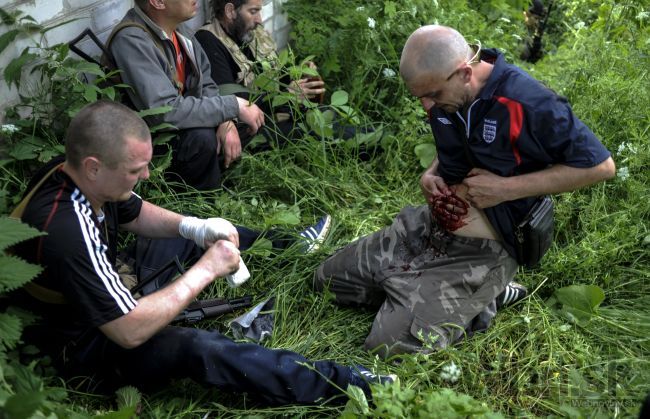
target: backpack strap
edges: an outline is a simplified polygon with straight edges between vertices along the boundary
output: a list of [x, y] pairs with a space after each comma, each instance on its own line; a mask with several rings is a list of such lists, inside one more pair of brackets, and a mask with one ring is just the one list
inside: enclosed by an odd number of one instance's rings
[[[39, 301], [51, 304], [66, 304], [67, 302], [63, 294], [37, 284], [32, 281], [24, 285], [23, 288], [26, 292]], [[63, 162], [55, 166], [46, 173], [27, 194], [10, 214], [10, 218], [20, 220], [27, 206], [35, 194], [39, 189], [55, 172], [63, 167]]]
[[[105, 44], [105, 49], [100, 61], [105, 68], [110, 72], [111, 71], [118, 70], [115, 60], [110, 50], [110, 46], [115, 36], [123, 29], [130, 27], [136, 27], [142, 30], [150, 36], [156, 47], [167, 61], [169, 68], [172, 69], [172, 74], [174, 85], [180, 90], [180, 82], [175, 71], [175, 64], [170, 60], [165, 51], [165, 48], [163, 43], [156, 33], [153, 32], [148, 26], [132, 21], [124, 21], [117, 25], [112, 31]], [[119, 73], [115, 77], [115, 84], [122, 83]]]
[[53, 175], [56, 171], [62, 168], [64, 163], [60, 163], [55, 166], [46, 173], [35, 185], [27, 194], [15, 208], [11, 213], [9, 217], [18, 220], [20, 220], [27, 206], [34, 195], [47, 179]]

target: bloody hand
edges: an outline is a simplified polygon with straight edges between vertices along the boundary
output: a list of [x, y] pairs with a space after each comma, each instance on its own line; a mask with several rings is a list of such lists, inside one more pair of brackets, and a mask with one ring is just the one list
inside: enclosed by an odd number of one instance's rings
[[469, 204], [452, 192], [450, 195], [439, 196], [434, 198], [431, 207], [432, 215], [439, 225], [448, 231], [454, 231], [466, 225], [466, 222], [462, 220], [468, 213]]

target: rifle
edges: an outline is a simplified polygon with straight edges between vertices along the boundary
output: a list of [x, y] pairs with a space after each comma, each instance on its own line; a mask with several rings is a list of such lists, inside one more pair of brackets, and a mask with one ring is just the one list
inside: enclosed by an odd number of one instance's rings
[[[224, 314], [229, 313], [241, 308], [250, 307], [254, 297], [247, 295], [242, 297], [233, 299], [224, 299], [220, 298], [204, 300], [198, 300], [190, 303], [172, 322], [179, 322], [194, 323], [207, 318], [212, 318]], [[131, 290], [133, 295], [140, 291], [146, 285], [150, 283], [170, 268], [175, 267], [182, 275], [185, 271], [177, 256], [175, 257], [159, 268]]]
[[181, 322], [194, 323], [204, 319], [219, 316], [219, 315], [229, 313], [240, 308], [248, 307], [252, 305], [252, 296], [247, 295], [242, 297], [233, 299], [223, 299], [219, 298], [206, 300], [199, 300], [192, 303], [181, 312], [172, 322]]

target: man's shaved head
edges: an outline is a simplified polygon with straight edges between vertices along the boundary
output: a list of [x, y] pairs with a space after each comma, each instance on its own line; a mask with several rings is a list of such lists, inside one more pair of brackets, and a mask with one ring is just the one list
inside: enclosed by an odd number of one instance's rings
[[462, 35], [454, 29], [439, 25], [430, 25], [421, 27], [412, 33], [407, 40], [402, 52], [400, 64], [400, 74], [407, 85], [415, 79], [424, 74], [433, 74], [437, 76], [444, 77], [452, 73], [460, 63], [468, 59], [471, 53], [471, 49]]
[[98, 158], [110, 168], [116, 168], [124, 156], [124, 145], [129, 137], [143, 142], [151, 140], [149, 129], [146, 124], [138, 114], [129, 108], [117, 102], [101, 100], [85, 106], [73, 117], [66, 134], [65, 149], [66, 159], [72, 168], [80, 169], [83, 159], [90, 156]]

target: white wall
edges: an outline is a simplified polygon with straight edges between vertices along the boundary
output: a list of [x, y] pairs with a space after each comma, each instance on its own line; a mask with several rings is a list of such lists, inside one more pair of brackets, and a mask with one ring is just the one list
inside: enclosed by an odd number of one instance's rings
[[[123, 16], [133, 4], [133, 0], [0, 0], [0, 7], [7, 11], [19, 10], [32, 17], [39, 23], [47, 27], [52, 27], [67, 22], [63, 25], [53, 29], [47, 33], [45, 41], [48, 46], [70, 41], [86, 28], [90, 28], [102, 41], [106, 39], [114, 25], [120, 21]], [[284, 47], [287, 43], [289, 28], [286, 16], [280, 13], [281, 5], [285, 0], [264, 0], [263, 13], [265, 28], [271, 32], [280, 47]], [[3, 118], [2, 108], [17, 101], [17, 94], [15, 88], [9, 89], [4, 80], [3, 73], [7, 63], [19, 55], [22, 50], [31, 43], [27, 40], [18, 40], [8, 47], [0, 56], [0, 123]], [[187, 23], [192, 29], [202, 25], [210, 13], [210, 0], [199, 0], [201, 6], [196, 17]], [[99, 51], [89, 39], [78, 44], [81, 49], [94, 55], [98, 55]], [[5, 33], [8, 29], [0, 24], [0, 34]]]

